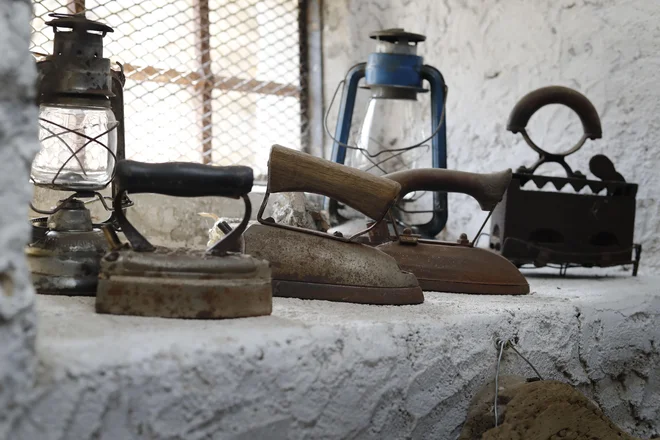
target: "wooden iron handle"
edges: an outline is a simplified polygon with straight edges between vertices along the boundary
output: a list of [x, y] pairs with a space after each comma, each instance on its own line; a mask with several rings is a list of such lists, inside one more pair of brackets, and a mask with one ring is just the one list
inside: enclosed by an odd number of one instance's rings
[[512, 173], [510, 169], [501, 172], [489, 174], [481, 174], [434, 168], [425, 168], [395, 172], [384, 176], [399, 183], [402, 187], [399, 197], [401, 198], [412, 191], [436, 191], [461, 193], [469, 195], [476, 199], [483, 211], [491, 211], [501, 201], [512, 178]]
[[400, 185], [392, 180], [378, 177], [363, 171], [290, 149], [275, 144], [271, 150], [269, 164], [268, 188], [271, 193], [288, 192], [309, 192], [330, 197], [355, 209], [377, 221], [381, 220], [387, 213], [400, 191]]

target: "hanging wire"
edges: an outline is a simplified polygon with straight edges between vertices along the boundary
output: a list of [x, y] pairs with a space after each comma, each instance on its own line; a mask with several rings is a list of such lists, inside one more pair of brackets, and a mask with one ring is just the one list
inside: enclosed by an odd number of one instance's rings
[[536, 375], [540, 380], [545, 380], [539, 372], [530, 361], [517, 350], [513, 344], [509, 343], [508, 347], [506, 348], [510, 348], [520, 357], [529, 365]]
[[499, 354], [497, 364], [495, 380], [495, 390], [494, 405], [494, 409], [495, 427], [497, 427], [499, 423], [498, 416], [498, 402], [499, 380], [499, 376], [501, 361], [505, 345], [505, 341], [501, 340], [499, 342]]
[[513, 343], [509, 340], [498, 340], [497, 344], [499, 347], [499, 352], [496, 369], [495, 382], [494, 409], [495, 428], [499, 425], [498, 401], [499, 393], [499, 376], [502, 356], [505, 348], [510, 348], [529, 365], [536, 375], [540, 380], [545, 380], [542, 376], [530, 361], [524, 356], [515, 348]]
[[475, 244], [475, 246], [478, 246], [478, 244], [482, 237], [490, 237], [490, 233], [482, 232], [477, 236], [477, 238]]

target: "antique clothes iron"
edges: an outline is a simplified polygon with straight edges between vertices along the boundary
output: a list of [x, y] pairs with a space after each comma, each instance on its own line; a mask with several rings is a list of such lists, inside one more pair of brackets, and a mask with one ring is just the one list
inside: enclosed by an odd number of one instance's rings
[[371, 304], [417, 304], [423, 302], [423, 293], [414, 275], [401, 270], [393, 258], [377, 249], [357, 242], [357, 238], [368, 231], [363, 231], [349, 238], [342, 236], [275, 223], [272, 218], [262, 218], [270, 194], [282, 192], [310, 192], [331, 197], [355, 209], [378, 222], [383, 219], [396, 199], [401, 186], [396, 182], [323, 159], [275, 145], [270, 153], [267, 191], [257, 217], [260, 224], [250, 226], [244, 234], [246, 252], [271, 262], [273, 294], [277, 296]]
[[[115, 179], [118, 191], [114, 198], [116, 217], [128, 242], [122, 245], [110, 227], [104, 229], [112, 250], [102, 258], [96, 302], [96, 311], [101, 313], [178, 318], [232, 318], [270, 314], [272, 309], [271, 279], [268, 262], [241, 253], [241, 235], [249, 222], [251, 207], [248, 196], [253, 184], [252, 168], [239, 166], [217, 167], [188, 163], [149, 164], [125, 160], [118, 162]], [[190, 250], [174, 250], [154, 246], [145, 239], [127, 219], [121, 210], [121, 200], [126, 191], [132, 194], [153, 193], [182, 197], [216, 196], [243, 199], [245, 206], [244, 216], [240, 224], [204, 253]]]
[[[476, 238], [470, 242], [464, 233], [457, 243], [444, 242], [436, 240], [424, 239], [407, 229], [400, 233], [395, 225], [383, 222], [371, 231], [369, 238], [372, 245], [376, 245], [378, 249], [394, 257], [402, 269], [414, 273], [424, 291], [437, 291], [476, 294], [529, 294], [529, 285], [516, 267], [504, 258], [488, 250], [475, 247]], [[480, 174], [441, 169], [419, 169], [392, 173], [384, 176], [401, 184], [399, 199], [414, 191], [428, 191], [455, 192], [468, 194], [478, 201], [482, 210], [492, 212], [502, 198], [511, 179], [511, 170], [490, 174]]]
[[[532, 264], [537, 267], [556, 265], [563, 274], [568, 267], [603, 267], [633, 264], [633, 275], [637, 274], [642, 245], [633, 244], [637, 185], [629, 183], [615, 169], [611, 161], [605, 155], [595, 155], [589, 162], [590, 171], [600, 180], [591, 180], [578, 171], [573, 171], [565, 161], [565, 157], [580, 149], [587, 139], [597, 139], [602, 137], [601, 123], [596, 109], [586, 97], [572, 89], [551, 85], [529, 93], [516, 104], [509, 117], [508, 130], [522, 135], [528, 145], [540, 155], [539, 160], [530, 167], [520, 167], [514, 175], [503, 202], [494, 210], [491, 224], [490, 247], [517, 265]], [[527, 134], [526, 126], [534, 113], [548, 104], [564, 104], [578, 114], [585, 133], [575, 146], [563, 153], [550, 153], [537, 146]], [[533, 174], [540, 165], [549, 162], [559, 163], [565, 170], [568, 177], [552, 177]], [[569, 184], [575, 192], [558, 192]], [[578, 193], [587, 186], [591, 193]], [[545, 187], [550, 182], [557, 191]], [[537, 188], [523, 187], [530, 182]]]

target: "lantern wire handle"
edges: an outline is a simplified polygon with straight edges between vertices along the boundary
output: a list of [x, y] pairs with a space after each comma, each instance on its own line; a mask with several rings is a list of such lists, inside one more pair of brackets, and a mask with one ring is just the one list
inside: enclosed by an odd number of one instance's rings
[[61, 135], [66, 133], [71, 130], [66, 130], [59, 133], [56, 133], [52, 130], [46, 127], [42, 124], [40, 124], [40, 128], [44, 129], [51, 134], [40, 140], [43, 142], [54, 137], [55, 137], [66, 146], [69, 151], [76, 159], [81, 170], [86, 177], [87, 174], [82, 163], [75, 153], [72, 147], [67, 143], [65, 139], [63, 139]]
[[444, 85], [443, 107], [439, 122], [432, 134], [420, 142], [407, 147], [388, 149], [382, 150], [374, 154], [369, 153], [367, 149], [356, 146], [352, 146], [348, 144], [338, 141], [330, 132], [328, 126], [328, 117], [341, 86], [345, 85], [345, 80], [341, 80], [338, 85], [334, 93], [327, 110], [323, 122], [324, 130], [331, 140], [341, 146], [349, 149], [361, 151], [366, 156], [370, 158], [374, 158], [386, 152], [405, 152], [420, 147], [433, 138], [440, 130], [444, 123], [448, 88]]
[[[372, 164], [370, 167], [365, 169], [365, 171], [369, 171], [374, 168], [377, 168], [387, 174], [387, 171], [383, 170], [380, 166], [382, 164], [388, 161], [404, 154], [405, 152], [406, 151], [401, 151], [394, 154], [393, 154], [389, 157], [378, 162], [375, 162], [370, 159], [372, 158], [368, 158]], [[424, 147], [428, 148], [428, 144], [424, 144], [419, 146], [419, 148]]]

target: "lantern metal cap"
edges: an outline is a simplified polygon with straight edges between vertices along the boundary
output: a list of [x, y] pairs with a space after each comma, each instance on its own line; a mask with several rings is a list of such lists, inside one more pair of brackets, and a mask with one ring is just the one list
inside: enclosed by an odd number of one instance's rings
[[419, 34], [407, 32], [402, 28], [393, 28], [372, 32], [369, 36], [371, 39], [385, 41], [391, 43], [396, 43], [405, 41], [409, 43], [413, 43], [415, 44], [426, 40], [426, 36]]
[[84, 13], [78, 14], [68, 14], [52, 13], [48, 15], [56, 19], [46, 22], [46, 25], [56, 28], [69, 28], [73, 30], [94, 31], [102, 32], [104, 34], [114, 32], [113, 28], [105, 24], [87, 19]]

